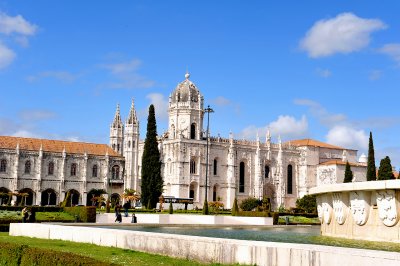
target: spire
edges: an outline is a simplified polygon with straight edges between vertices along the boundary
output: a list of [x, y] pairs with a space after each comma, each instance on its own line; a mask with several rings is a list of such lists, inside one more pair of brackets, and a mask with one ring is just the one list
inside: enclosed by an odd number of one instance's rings
[[118, 102], [116, 111], [112, 125], [113, 128], [118, 128], [122, 127], [122, 125], [120, 113], [120, 107]]
[[266, 135], [266, 142], [270, 142], [271, 140], [271, 135], [269, 127], [268, 127]]
[[126, 124], [136, 124], [137, 122], [137, 117], [135, 108], [134, 104], [134, 100], [132, 97], [132, 102], [130, 110], [128, 117], [126, 121]]

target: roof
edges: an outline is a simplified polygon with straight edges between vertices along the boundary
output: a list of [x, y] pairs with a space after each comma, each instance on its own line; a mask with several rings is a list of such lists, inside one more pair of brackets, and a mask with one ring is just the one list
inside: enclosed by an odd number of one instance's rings
[[85, 153], [92, 155], [106, 155], [107, 152], [109, 156], [116, 156], [121, 157], [121, 155], [114, 151], [112, 148], [105, 144], [100, 144], [80, 142], [76, 142], [57, 140], [42, 139], [32, 138], [27, 138], [7, 136], [0, 136], [0, 149], [16, 149], [17, 144], [19, 144], [19, 149], [22, 150], [39, 151], [41, 147], [44, 152], [55, 152], [62, 153], [65, 147], [66, 153], [81, 154]]
[[295, 146], [310, 146], [327, 148], [331, 149], [350, 150], [352, 149], [347, 149], [337, 146], [326, 143], [319, 141], [311, 139], [302, 139], [298, 140], [292, 140], [285, 143]]
[[[341, 160], [331, 160], [327, 161], [319, 164], [322, 165], [346, 165], [347, 162], [345, 162]], [[349, 165], [352, 166], [358, 167], [363, 166], [361, 167], [366, 167], [366, 165], [365, 164], [355, 163], [349, 162]]]

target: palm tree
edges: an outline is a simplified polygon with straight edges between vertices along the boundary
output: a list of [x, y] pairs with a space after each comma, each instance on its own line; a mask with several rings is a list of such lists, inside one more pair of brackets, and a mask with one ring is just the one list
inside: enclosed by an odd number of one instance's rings
[[126, 188], [122, 196], [124, 199], [130, 202], [132, 202], [135, 204], [132, 206], [135, 206], [136, 201], [140, 199], [140, 195], [134, 189]]

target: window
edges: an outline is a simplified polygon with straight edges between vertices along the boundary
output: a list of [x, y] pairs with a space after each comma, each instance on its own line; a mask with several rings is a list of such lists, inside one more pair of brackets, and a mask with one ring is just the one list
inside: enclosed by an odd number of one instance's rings
[[196, 172], [196, 163], [194, 159], [191, 159], [190, 164], [190, 172], [191, 174], [195, 174]]
[[265, 178], [269, 178], [269, 174], [270, 170], [268, 165], [265, 165], [264, 174], [265, 174]]
[[96, 165], [94, 165], [92, 169], [92, 177], [97, 177], [98, 171], [98, 166]]
[[120, 144], [117, 144], [117, 150], [119, 153], [120, 149]]
[[71, 168], [70, 175], [72, 176], [76, 176], [77, 165], [78, 164], [75, 163], [71, 164]]
[[4, 173], [5, 171], [6, 173], [7, 165], [7, 161], [4, 159], [2, 159], [0, 165], [0, 172]]
[[292, 165], [288, 165], [287, 172], [287, 194], [292, 194], [293, 192], [293, 178], [292, 169]]
[[53, 162], [49, 162], [48, 167], [48, 175], [53, 175], [54, 173], [54, 163]]
[[195, 139], [196, 137], [196, 125], [197, 124], [193, 123], [191, 125], [191, 139]]
[[25, 166], [25, 174], [30, 174], [31, 172], [31, 162], [30, 161], [26, 161]]
[[131, 146], [131, 141], [128, 141], [128, 148], [132, 147]]
[[217, 170], [218, 164], [217, 159], [214, 159], [214, 163], [213, 174], [216, 175], [217, 175]]
[[119, 179], [119, 175], [120, 169], [118, 165], [114, 165], [112, 168], [112, 179]]
[[240, 193], [244, 193], [245, 189], [244, 190], [245, 186], [245, 166], [244, 162], [241, 162], [240, 165], [240, 169], [239, 186], [239, 191]]
[[115, 144], [112, 144], [112, 149], [115, 150]]

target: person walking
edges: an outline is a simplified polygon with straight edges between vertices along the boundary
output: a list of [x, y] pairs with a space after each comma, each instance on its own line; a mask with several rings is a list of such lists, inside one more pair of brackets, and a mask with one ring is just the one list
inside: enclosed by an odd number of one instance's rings
[[122, 222], [121, 207], [119, 203], [118, 202], [115, 206], [115, 213], [116, 217], [115, 222], [119, 222], [120, 223]]
[[123, 206], [125, 214], [125, 217], [128, 217], [128, 212], [130, 207], [130, 203], [128, 201], [126, 202], [125, 202]]

